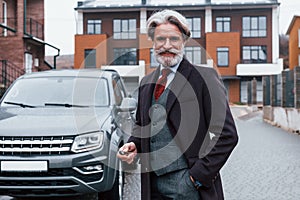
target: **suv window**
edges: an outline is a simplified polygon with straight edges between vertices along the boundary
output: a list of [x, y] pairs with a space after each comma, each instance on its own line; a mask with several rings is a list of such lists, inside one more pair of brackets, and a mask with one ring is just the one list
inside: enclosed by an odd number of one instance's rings
[[116, 101], [116, 105], [120, 106], [123, 99], [125, 96], [124, 91], [121, 80], [119, 77], [114, 77], [112, 81], [115, 100]]

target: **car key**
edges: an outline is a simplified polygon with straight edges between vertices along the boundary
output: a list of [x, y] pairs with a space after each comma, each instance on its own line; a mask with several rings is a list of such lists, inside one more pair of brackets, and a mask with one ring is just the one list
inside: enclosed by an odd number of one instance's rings
[[119, 150], [119, 154], [122, 155], [129, 155], [130, 152], [126, 152], [126, 151]]

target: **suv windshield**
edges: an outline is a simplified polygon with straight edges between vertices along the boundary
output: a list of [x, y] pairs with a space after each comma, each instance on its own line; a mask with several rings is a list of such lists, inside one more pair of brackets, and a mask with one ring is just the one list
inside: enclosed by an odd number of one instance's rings
[[103, 78], [70, 77], [45, 77], [41, 78], [19, 79], [13, 86], [9, 92], [2, 101], [1, 106], [15, 106], [28, 107], [53, 106], [78, 107], [93, 106], [109, 106], [109, 95], [108, 91], [107, 80]]

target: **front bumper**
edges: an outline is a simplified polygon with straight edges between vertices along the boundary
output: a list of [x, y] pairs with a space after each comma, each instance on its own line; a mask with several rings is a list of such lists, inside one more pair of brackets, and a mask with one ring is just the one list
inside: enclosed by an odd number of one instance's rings
[[[44, 172], [8, 172], [0, 171], [0, 195], [23, 196], [65, 196], [78, 195], [86, 193], [99, 192], [105, 191], [111, 188], [113, 177], [115, 173], [113, 167], [107, 167], [108, 160], [108, 156], [103, 156], [103, 151], [100, 156], [100, 151], [93, 152], [89, 152], [77, 154], [48, 156], [21, 157], [15, 156], [0, 156], [1, 161], [15, 160], [16, 161], [48, 161], [48, 170]], [[86, 169], [83, 167], [89, 167]]]

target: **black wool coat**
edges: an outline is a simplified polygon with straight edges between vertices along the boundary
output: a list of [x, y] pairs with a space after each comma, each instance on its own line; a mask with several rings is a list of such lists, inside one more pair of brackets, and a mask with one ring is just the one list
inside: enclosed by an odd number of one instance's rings
[[[227, 160], [238, 141], [238, 136], [234, 121], [228, 104], [224, 87], [220, 80], [218, 75], [213, 68], [193, 65], [184, 58], [180, 64], [173, 80], [171, 83], [166, 105], [166, 122], [175, 141], [183, 153], [188, 163], [189, 172], [193, 177], [201, 182], [203, 186], [199, 189], [199, 193], [202, 200], [217, 200], [224, 199], [220, 174], [218, 173]], [[142, 200], [146, 200], [151, 199], [150, 180], [149, 172], [151, 171], [149, 160], [150, 140], [150, 126], [151, 120], [149, 116], [149, 111], [152, 105], [152, 99], [155, 83], [159, 75], [159, 68], [142, 79], [139, 89], [139, 94], [137, 111], [136, 116], [136, 123], [131, 137], [128, 142], [134, 142], [137, 147], [140, 159], [142, 172], [141, 179]]]

